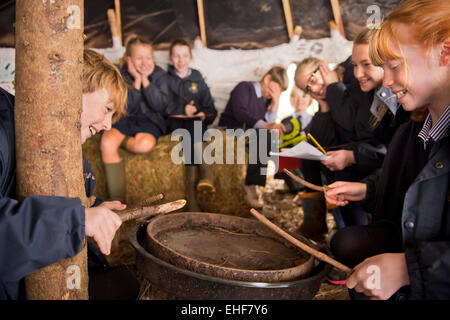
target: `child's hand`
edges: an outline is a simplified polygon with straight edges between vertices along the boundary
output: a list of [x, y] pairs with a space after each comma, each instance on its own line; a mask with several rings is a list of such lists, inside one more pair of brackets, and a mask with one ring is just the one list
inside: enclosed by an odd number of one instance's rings
[[278, 130], [278, 131], [280, 135], [284, 133], [286, 131], [285, 126], [281, 123], [269, 123], [265, 125], [264, 128], [270, 130]]
[[192, 100], [191, 99], [190, 103], [185, 106], [185, 114], [189, 116], [193, 115], [197, 112], [197, 108], [194, 105], [194, 101]]
[[360, 201], [366, 198], [367, 186], [365, 183], [353, 182], [342, 181], [338, 181], [328, 185], [331, 189], [325, 193], [325, 197], [327, 201], [332, 204], [340, 206], [344, 206], [348, 204], [348, 201]]
[[106, 255], [110, 255], [111, 243], [116, 233], [122, 222], [118, 215], [110, 210], [122, 210], [124, 205], [117, 201], [104, 204], [99, 206], [85, 209], [85, 235], [94, 239], [102, 253]]
[[319, 70], [322, 78], [325, 85], [326, 86], [331, 85], [329, 84], [335, 83], [339, 81], [339, 79], [336, 72], [335, 71], [330, 69], [325, 61], [322, 61], [320, 64]]
[[380, 299], [385, 300], [389, 298], [402, 287], [410, 284], [410, 282], [404, 253], [386, 253], [371, 257], [365, 260], [360, 264], [355, 267], [353, 272], [346, 282], [347, 287], [363, 293], [373, 299]]
[[141, 76], [139, 72], [137, 70], [132, 61], [130, 57], [125, 57], [125, 58], [127, 65], [127, 69], [128, 71], [135, 81], [137, 80], [141, 81]]
[[204, 112], [198, 112], [200, 113], [196, 113], [195, 115], [200, 117], [200, 120], [203, 121], [205, 120], [206, 116]]
[[354, 152], [351, 150], [339, 150], [335, 151], [330, 151], [326, 153], [326, 156], [330, 156], [329, 160], [324, 160], [320, 162], [327, 167], [330, 171], [340, 171], [353, 164], [355, 164]]

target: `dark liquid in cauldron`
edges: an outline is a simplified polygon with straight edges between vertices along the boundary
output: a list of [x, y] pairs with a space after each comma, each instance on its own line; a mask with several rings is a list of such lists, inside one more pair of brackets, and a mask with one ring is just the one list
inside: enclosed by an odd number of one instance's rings
[[269, 237], [265, 237], [255, 234], [248, 234], [240, 232], [237, 230], [229, 230], [218, 227], [212, 227], [208, 226], [202, 227], [196, 227], [173, 229], [158, 233], [155, 238], [168, 247], [185, 256], [204, 262], [224, 267], [252, 270], [276, 270], [296, 267], [306, 262], [308, 258], [306, 254], [298, 250], [291, 245]]

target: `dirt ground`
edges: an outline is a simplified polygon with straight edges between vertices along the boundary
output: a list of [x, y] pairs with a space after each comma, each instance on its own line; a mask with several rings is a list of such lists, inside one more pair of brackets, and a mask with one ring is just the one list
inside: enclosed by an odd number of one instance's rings
[[[268, 184], [262, 192], [262, 196], [267, 206], [259, 211], [274, 223], [285, 230], [292, 232], [300, 226], [303, 220], [303, 212], [299, 202], [296, 198], [296, 195], [288, 192], [282, 188], [282, 184], [275, 180]], [[141, 292], [139, 298], [141, 300], [164, 300], [170, 298], [169, 294], [161, 290], [150, 283], [136, 270], [134, 265], [129, 263], [134, 260], [134, 251], [129, 244], [119, 253], [120, 259], [116, 255], [116, 259], [124, 260], [128, 261], [127, 266], [136, 272], [137, 276], [141, 283]], [[347, 289], [345, 285], [333, 285], [324, 280], [318, 292], [313, 300], [348, 300], [349, 298]], [[327, 219], [328, 232], [312, 239], [320, 245], [329, 246], [329, 240], [336, 230], [336, 225], [332, 214], [328, 210]]]

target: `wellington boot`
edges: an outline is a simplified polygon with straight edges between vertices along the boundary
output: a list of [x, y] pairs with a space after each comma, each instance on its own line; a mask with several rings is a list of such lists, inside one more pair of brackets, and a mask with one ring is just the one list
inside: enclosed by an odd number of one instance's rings
[[214, 176], [213, 172], [212, 167], [211, 165], [203, 164], [201, 165], [200, 166], [200, 179], [197, 185], [197, 191], [204, 193], [215, 193], [216, 189], [214, 185]]
[[118, 200], [123, 203], [126, 203], [126, 191], [125, 166], [122, 160], [121, 162], [115, 163], [104, 163], [106, 179], [106, 185], [108, 190], [109, 200]]
[[324, 196], [322, 192], [300, 192], [299, 195], [302, 205], [304, 216], [303, 222], [296, 232], [306, 237], [311, 237], [328, 231], [326, 221], [326, 204]]
[[200, 209], [198, 205], [197, 199], [197, 195], [196, 186], [198, 178], [198, 165], [185, 165], [186, 181], [186, 198], [187, 202], [185, 212], [200, 212]]

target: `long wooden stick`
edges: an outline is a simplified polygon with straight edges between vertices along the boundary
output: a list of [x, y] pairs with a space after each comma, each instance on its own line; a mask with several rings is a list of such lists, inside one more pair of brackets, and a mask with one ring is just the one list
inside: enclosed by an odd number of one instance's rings
[[327, 255], [317, 250], [310, 247], [309, 246], [293, 237], [277, 226], [271, 222], [265, 217], [256, 210], [252, 208], [250, 211], [258, 220], [274, 231], [288, 241], [301, 249], [306, 252], [312, 255], [318, 259], [329, 264], [342, 271], [348, 274], [352, 273], [352, 269], [335, 260]]
[[199, 20], [200, 34], [203, 45], [206, 49], [207, 46], [206, 35], [205, 21], [204, 14], [204, 9], [203, 0], [197, 0], [197, 4]]
[[148, 206], [152, 203], [162, 199], [164, 198], [164, 195], [162, 194], [158, 194], [154, 196], [152, 196], [141, 201], [137, 203], [138, 204], [134, 207], [144, 207]]
[[343, 23], [340, 10], [339, 0], [330, 0], [334, 18], [335, 22], [337, 25], [342, 36], [345, 38], [345, 33], [343, 25]]
[[116, 17], [115, 13], [113, 9], [108, 9], [107, 11], [107, 15], [109, 23], [112, 36], [118, 36], [117, 26]]
[[289, 39], [291, 39], [294, 33], [294, 31], [292, 15], [291, 9], [290, 2], [289, 0], [282, 0], [282, 4], [283, 6], [286, 23], [287, 28], [289, 37]]
[[121, 9], [120, 0], [115, 0], [115, 12], [117, 28], [117, 32], [120, 39], [120, 43], [122, 46], [123, 42], [122, 33], [121, 12]]
[[294, 180], [313, 190], [315, 190], [321, 192], [326, 192], [330, 190], [331, 188], [325, 185], [323, 186], [318, 186], [311, 183], [297, 176], [288, 170], [287, 169], [283, 169], [284, 172], [290, 177]]
[[147, 207], [143, 207], [132, 209], [121, 211], [115, 211], [119, 216], [123, 222], [132, 220], [137, 219], [142, 219], [146, 218], [162, 213], [168, 213], [182, 208], [186, 205], [186, 200], [182, 199], [160, 205]]

